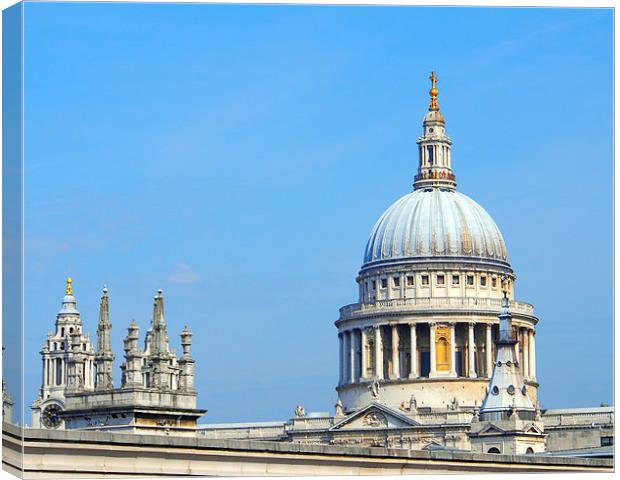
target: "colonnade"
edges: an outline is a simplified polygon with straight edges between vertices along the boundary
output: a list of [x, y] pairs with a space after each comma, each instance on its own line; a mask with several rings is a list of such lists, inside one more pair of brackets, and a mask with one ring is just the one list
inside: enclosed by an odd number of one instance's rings
[[[42, 382], [42, 387], [49, 387], [66, 386], [68, 378], [67, 365], [67, 358], [63, 356], [63, 357], [58, 356], [53, 358], [49, 357], [43, 357]], [[92, 359], [88, 359], [84, 361], [84, 384], [87, 388], [94, 385], [94, 377], [93, 373], [94, 367], [94, 363]]]
[[[340, 357], [340, 385], [373, 379], [390, 380], [425, 378], [487, 378], [492, 374], [495, 351], [495, 340], [497, 336], [497, 326], [490, 323], [476, 322], [414, 322], [410, 323], [396, 323], [360, 327], [344, 330], [339, 333]], [[535, 331], [528, 327], [515, 327], [515, 337], [518, 342], [515, 346], [516, 354], [524, 377], [531, 380], [536, 379], [535, 352]], [[460, 342], [456, 341], [458, 330]]]

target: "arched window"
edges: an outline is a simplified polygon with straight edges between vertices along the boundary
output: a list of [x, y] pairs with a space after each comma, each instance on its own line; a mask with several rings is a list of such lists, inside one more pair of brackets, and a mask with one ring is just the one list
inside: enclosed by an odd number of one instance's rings
[[430, 165], [434, 165], [435, 163], [434, 152], [434, 148], [431, 146], [427, 146], [428, 162]]
[[73, 329], [74, 331], [73, 327], [70, 327], [69, 332], [72, 333], [73, 333]]
[[65, 334], [65, 330], [63, 326], [61, 329], [61, 336], [65, 337], [64, 336]]
[[533, 454], [534, 452], [532, 448], [530, 447], [528, 447], [525, 453], [528, 454]]
[[493, 447], [489, 449], [487, 453], [498, 454], [500, 454], [501, 453], [499, 449], [495, 447]]

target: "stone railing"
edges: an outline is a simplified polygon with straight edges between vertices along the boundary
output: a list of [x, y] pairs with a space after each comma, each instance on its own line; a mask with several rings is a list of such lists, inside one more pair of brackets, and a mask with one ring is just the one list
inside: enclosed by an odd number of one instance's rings
[[609, 411], [595, 411], [597, 410], [582, 412], [577, 411], [573, 412], [568, 411], [562, 412], [558, 412], [550, 411], [543, 413], [543, 418], [545, 427], [581, 426], [602, 425], [614, 424], [614, 412], [607, 409]]
[[[491, 310], [499, 312], [501, 307], [502, 300], [497, 298], [467, 298], [457, 297], [435, 298], [426, 297], [424, 298], [414, 298], [383, 300], [378, 300], [373, 303], [358, 303], [345, 306], [340, 309], [340, 318], [342, 319], [369, 313], [381, 312], [438, 309], [452, 309], [461, 310], [465, 309], [478, 310]], [[510, 301], [510, 309], [514, 313], [533, 315], [533, 305], [524, 302], [514, 301]]]
[[472, 412], [462, 411], [456, 411], [452, 412], [444, 412], [418, 413], [412, 417], [422, 425], [434, 425], [457, 424], [470, 424], [472, 420], [473, 414]]
[[197, 436], [202, 438], [217, 439], [247, 439], [249, 440], [278, 439], [286, 437], [285, 426], [285, 422], [265, 422], [263, 423], [241, 424], [231, 424], [199, 425], [196, 432]]
[[333, 417], [328, 416], [316, 417], [308, 416], [306, 417], [295, 417], [290, 421], [289, 428], [291, 430], [308, 430], [330, 428], [333, 424]]

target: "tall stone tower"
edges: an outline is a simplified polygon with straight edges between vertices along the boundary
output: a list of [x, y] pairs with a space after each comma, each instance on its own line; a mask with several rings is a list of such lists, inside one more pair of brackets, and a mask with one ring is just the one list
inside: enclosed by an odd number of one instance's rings
[[95, 356], [95, 388], [98, 390], [104, 390], [113, 388], [113, 368], [114, 354], [111, 347], [111, 326], [109, 315], [109, 304], [108, 289], [104, 285], [103, 293], [101, 298], [97, 334], [97, 350]]
[[42, 383], [39, 396], [32, 404], [32, 422], [34, 428], [63, 428], [64, 424], [60, 414], [64, 408], [67, 392], [92, 391], [94, 387], [93, 368], [95, 355], [88, 334], [84, 335], [81, 317], [76, 305], [71, 278], [67, 278], [66, 289], [61, 308], [56, 317], [54, 333], [50, 331], [40, 353], [42, 358]]

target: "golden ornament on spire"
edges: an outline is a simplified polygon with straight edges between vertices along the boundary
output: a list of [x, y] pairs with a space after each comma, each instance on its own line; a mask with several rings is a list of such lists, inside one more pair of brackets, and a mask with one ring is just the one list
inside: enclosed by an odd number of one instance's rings
[[68, 277], [66, 281], [66, 295], [72, 295], [72, 278], [70, 277]]
[[438, 111], [439, 109], [437, 100], [437, 96], [439, 92], [435, 84], [439, 82], [434, 70], [431, 74], [429, 78], [431, 81], [432, 86], [429, 92], [431, 98], [429, 106], [429, 111]]

